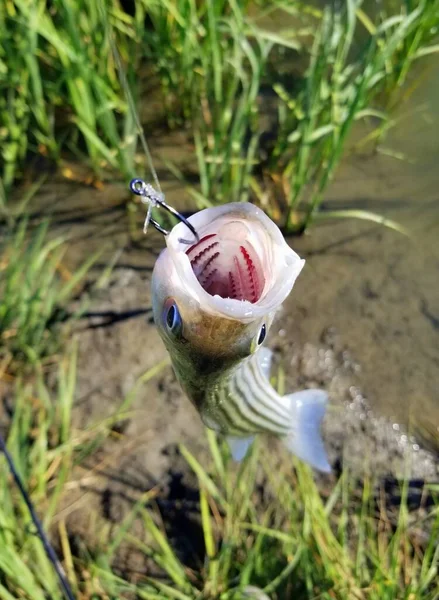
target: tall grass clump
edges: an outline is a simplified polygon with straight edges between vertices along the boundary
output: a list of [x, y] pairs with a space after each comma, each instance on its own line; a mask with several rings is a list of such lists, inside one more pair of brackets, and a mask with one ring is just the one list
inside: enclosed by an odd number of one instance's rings
[[143, 55], [143, 39], [145, 15], [144, 2], [136, 2], [134, 16], [127, 15], [116, 0], [109, 3], [99, 0], [88, 2], [81, 0], [9, 0], [0, 7], [0, 69], [3, 73], [0, 85], [3, 91], [0, 103], [0, 136], [3, 136], [2, 155], [4, 186], [9, 189], [23, 163], [27, 152], [46, 154], [58, 160], [62, 151], [69, 151], [85, 162], [102, 178], [109, 168], [128, 178], [134, 176], [138, 133], [133, 113], [129, 110], [125, 90], [119, 81], [119, 66], [114, 54], [115, 47], [132, 93], [137, 98], [138, 71]]
[[228, 41], [223, 48], [216, 38], [212, 42], [218, 46], [212, 52], [212, 56], [207, 57], [200, 78], [197, 95], [192, 101], [199, 103], [200, 111], [193, 119], [194, 140], [200, 178], [200, 194], [194, 194], [199, 204], [205, 206], [211, 204], [248, 200], [250, 189], [249, 183], [251, 174], [259, 160], [260, 113], [258, 105], [258, 95], [268, 56], [273, 44], [269, 41], [255, 37], [252, 44], [244, 31], [245, 24], [241, 12], [235, 18], [218, 25], [214, 22], [211, 26], [212, 30], [222, 33]]
[[[270, 53], [273, 47], [281, 38], [259, 28], [249, 16], [249, 5], [248, 1], [230, 0], [197, 4], [189, 0], [181, 0], [175, 3], [160, 3], [150, 11], [153, 28], [149, 54], [160, 80], [167, 113], [171, 125], [186, 123], [191, 128], [200, 181], [200, 189], [188, 189], [200, 208], [213, 204], [248, 200], [250, 192], [249, 179], [259, 160], [260, 110], [259, 95]], [[299, 48], [297, 41], [285, 39], [283, 43]]]
[[[386, 76], [382, 92], [380, 96], [380, 102], [385, 109], [387, 117], [376, 130], [375, 129], [365, 140], [374, 139], [376, 147], [382, 142], [388, 130], [398, 124], [399, 120], [396, 113], [400, 107], [404, 104], [423, 81], [431, 68], [431, 62], [422, 60], [424, 69], [420, 69], [420, 59], [439, 53], [439, 0], [405, 0], [402, 4], [399, 15], [395, 17], [402, 22], [409, 18], [414, 18], [409, 27], [406, 34], [398, 45], [394, 53], [386, 62]], [[363, 19], [363, 24], [371, 35], [375, 35], [377, 28], [381, 23], [385, 23], [388, 18], [384, 11], [380, 11], [378, 25], [373, 24], [369, 19]], [[382, 33], [386, 40], [384, 44], [392, 33], [392, 29], [387, 29]], [[412, 76], [414, 70], [416, 75]]]
[[199, 97], [199, 86], [204, 84], [220, 86], [222, 75], [221, 68], [225, 65], [221, 62], [222, 54], [230, 43], [221, 27], [236, 14], [242, 19], [248, 5], [248, 0], [222, 0], [210, 3], [198, 3], [191, 0], [162, 1], [158, 0], [148, 6], [148, 15], [151, 25], [151, 30], [147, 32], [146, 39], [147, 56], [159, 79], [161, 87], [161, 93], [165, 107], [165, 116], [171, 127], [191, 122], [194, 115], [200, 110]]
[[36, 3], [27, 2], [27, 10], [23, 13], [14, 2], [1, 2], [0, 7], [0, 150], [1, 178], [6, 193], [14, 181], [18, 170], [24, 161], [28, 151], [41, 152], [55, 158], [58, 154], [58, 143], [55, 137], [54, 126], [54, 107], [49, 104], [45, 93], [39, 57], [39, 42], [37, 32], [34, 27], [34, 20], [38, 18], [38, 8]]
[[[269, 161], [268, 173], [275, 183], [275, 193], [280, 202], [284, 228], [290, 232], [303, 232], [317, 215], [326, 190], [344, 153], [354, 125], [357, 121], [367, 119], [380, 122], [387, 121], [386, 106], [381, 106], [380, 97], [391, 80], [396, 88], [403, 83], [413, 58], [411, 51], [416, 37], [417, 57], [427, 53], [426, 47], [421, 45], [425, 2], [405, 14], [389, 17], [378, 26], [372, 28], [368, 19], [370, 33], [360, 47], [355, 43], [358, 24], [356, 4], [349, 0], [345, 11], [325, 11], [313, 44], [309, 66], [305, 74], [303, 86], [297, 95], [293, 95], [283, 86], [275, 83], [274, 88], [280, 98], [279, 113], [279, 129], [275, 146]], [[378, 215], [353, 210], [349, 212], [332, 212], [330, 216], [354, 216], [379, 220]], [[429, 24], [435, 19], [430, 13]], [[431, 45], [430, 52], [438, 50]]]
[[[404, 0], [400, 9], [400, 13], [394, 17], [396, 21], [406, 22], [407, 29], [391, 57], [388, 57], [386, 67], [387, 75], [384, 89], [388, 106], [392, 107], [400, 101], [400, 97], [408, 92], [402, 87], [407, 80], [414, 64], [420, 58], [437, 53], [439, 49], [439, 0]], [[388, 22], [388, 16], [380, 12], [380, 22], [376, 27], [367, 20], [363, 22], [371, 34], [375, 33], [377, 28]], [[385, 41], [380, 43], [384, 45], [392, 34], [391, 29], [385, 28], [383, 34]], [[417, 76], [412, 83], [416, 86]]]
[[248, 199], [249, 177], [257, 160], [258, 136], [258, 113], [257, 98], [268, 55], [272, 46], [270, 41], [261, 39], [251, 42], [246, 19], [247, 1], [229, 0], [196, 4], [190, 0], [181, 0], [175, 3], [159, 3], [150, 11], [153, 28], [149, 54], [160, 80], [169, 124], [186, 123], [191, 127], [200, 180], [200, 190], [189, 189], [200, 207], [218, 203]]
[[0, 357], [3, 368], [15, 369], [15, 365], [34, 364], [58, 351], [61, 347], [62, 336], [60, 329], [60, 322], [65, 321], [70, 317], [67, 311], [67, 305], [75, 296], [88, 271], [97, 257], [95, 253], [74, 273], [70, 273], [63, 265], [62, 260], [67, 248], [64, 237], [48, 238], [48, 222], [43, 223], [29, 235], [27, 220], [20, 221], [12, 232], [4, 237], [0, 251]]

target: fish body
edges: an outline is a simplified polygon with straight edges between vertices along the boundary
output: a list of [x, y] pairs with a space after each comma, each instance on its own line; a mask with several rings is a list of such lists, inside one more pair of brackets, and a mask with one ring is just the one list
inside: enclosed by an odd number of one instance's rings
[[188, 236], [184, 224], [177, 224], [166, 238], [167, 247], [160, 255], [154, 268], [152, 280], [153, 314], [159, 332], [169, 352], [176, 375], [183, 389], [198, 411], [205, 425], [226, 435], [235, 460], [243, 458], [255, 435], [264, 432], [279, 436], [291, 452], [321, 471], [330, 471], [319, 429], [326, 408], [327, 394], [322, 390], [305, 390], [281, 397], [269, 383], [271, 352], [262, 346], [276, 312], [291, 290], [304, 262], [286, 243], [279, 229], [261, 210], [249, 203], [233, 203], [200, 211], [189, 219], [201, 238], [190, 246], [179, 240]]

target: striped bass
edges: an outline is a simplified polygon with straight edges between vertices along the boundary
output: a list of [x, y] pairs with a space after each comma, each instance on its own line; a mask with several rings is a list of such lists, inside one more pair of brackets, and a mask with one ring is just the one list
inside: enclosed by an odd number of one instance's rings
[[244, 457], [256, 434], [266, 432], [280, 437], [291, 452], [314, 467], [326, 473], [330, 470], [320, 433], [320, 425], [326, 409], [327, 395], [323, 390], [309, 389], [283, 396], [275, 391], [269, 381], [271, 351], [261, 346], [272, 323], [276, 311], [289, 294], [305, 262], [288, 246], [279, 229], [260, 209], [249, 203], [232, 203], [199, 211], [188, 219], [199, 234], [199, 241], [188, 246], [181, 238], [188, 234], [183, 223], [177, 224], [166, 237], [166, 248], [157, 259], [152, 276], [152, 292], [154, 321], [170, 355], [176, 375], [183, 389], [198, 411], [205, 425], [227, 436], [233, 458], [238, 461]]

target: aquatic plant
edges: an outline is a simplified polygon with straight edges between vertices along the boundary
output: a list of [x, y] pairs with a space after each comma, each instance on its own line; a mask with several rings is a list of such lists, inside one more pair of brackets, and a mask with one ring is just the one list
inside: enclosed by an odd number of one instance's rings
[[[243, 34], [244, 22], [236, 19], [224, 25], [223, 30], [228, 30], [231, 47], [226, 51], [218, 51], [214, 69], [221, 75], [213, 78], [210, 60], [206, 62], [204, 72], [195, 101], [200, 102], [201, 112], [194, 119], [193, 125], [195, 148], [200, 178], [200, 194], [192, 190], [199, 206], [205, 206], [218, 203], [248, 200], [250, 191], [249, 178], [259, 160], [258, 153], [260, 131], [259, 126], [258, 93], [266, 62], [272, 43], [258, 38], [252, 46]], [[212, 79], [216, 83], [211, 90]]]
[[[180, 0], [171, 6], [167, 3], [159, 3], [150, 12], [153, 27], [149, 44], [149, 54], [160, 79], [168, 122], [172, 125], [186, 123], [192, 130], [201, 188], [187, 188], [199, 207], [230, 201], [247, 200], [249, 193], [248, 180], [256, 162], [259, 135], [257, 98], [266, 61], [272, 45], [270, 40], [258, 39], [254, 44], [250, 43], [249, 27], [245, 18], [248, 1], [229, 0], [213, 3], [197, 4], [189, 0]], [[184, 175], [171, 166], [180, 179], [184, 180]]]
[[24, 160], [29, 149], [35, 152], [43, 151], [54, 157], [58, 155], [58, 142], [55, 138], [53, 126], [53, 107], [48, 104], [43, 87], [43, 82], [38, 55], [38, 36], [33, 26], [34, 20], [37, 16], [37, 5], [30, 2], [27, 13], [17, 14], [15, 5], [4, 1], [0, 6], [0, 133], [1, 179], [6, 192], [14, 181], [19, 167]]
[[[363, 140], [357, 146], [361, 147], [365, 142], [374, 141], [376, 148], [383, 141], [387, 132], [390, 128], [398, 125], [399, 120], [396, 116], [397, 111], [410, 97], [427, 76], [431, 68], [431, 63], [424, 61], [424, 67], [420, 69], [419, 59], [439, 53], [439, 0], [404, 0], [397, 18], [402, 22], [411, 21], [407, 31], [398, 44], [392, 56], [386, 60], [386, 74], [382, 91], [380, 95], [380, 102], [385, 107], [386, 119]], [[362, 13], [360, 15], [363, 25], [371, 35], [375, 35], [379, 26], [388, 22], [388, 15], [381, 9], [379, 16], [379, 24], [375, 24]], [[383, 35], [387, 42], [393, 32], [393, 28], [384, 28]], [[413, 77], [413, 69], [417, 73]]]
[[228, 22], [235, 18], [241, 23], [249, 0], [222, 0], [212, 3], [197, 3], [192, 0], [159, 1], [151, 3], [147, 10], [151, 26], [145, 38], [147, 55], [159, 79], [161, 86], [161, 93], [165, 106], [165, 117], [171, 127], [192, 121], [194, 116], [199, 114], [201, 96], [206, 89], [215, 88], [216, 95], [220, 95], [225, 75], [224, 68], [231, 69], [224, 59], [233, 57], [231, 46], [234, 42], [230, 37]]
[[[380, 215], [358, 210], [318, 212], [326, 191], [346, 150], [354, 124], [360, 120], [374, 123], [373, 137], [391, 125], [387, 96], [389, 89], [401, 88], [415, 59], [438, 50], [431, 42], [436, 34], [439, 14], [421, 0], [415, 5], [408, 3], [400, 15], [381, 15], [382, 21], [377, 27], [353, 0], [346, 4], [346, 9], [320, 11], [307, 9], [299, 3], [293, 7], [281, 1], [269, 4], [266, 11], [277, 9], [294, 14], [296, 25], [294, 36], [279, 32], [275, 35], [256, 26], [256, 20], [249, 17], [246, 3], [222, 2], [218, 11], [181, 0], [161, 12], [160, 20], [152, 22], [157, 32], [151, 45], [156, 46], [155, 55], [169, 112], [176, 123], [180, 117], [192, 127], [201, 188], [187, 187], [199, 208], [218, 202], [249, 199], [251, 192], [287, 232], [302, 232], [317, 217], [354, 217], [371, 220], [402, 231], [402, 227]], [[276, 69], [267, 70], [271, 49], [292, 48], [302, 51], [302, 59], [308, 50], [299, 42], [312, 32], [313, 41], [309, 56], [309, 65], [300, 82], [291, 78], [290, 86], [276, 79]], [[274, 148], [265, 148], [260, 144], [261, 118], [266, 113], [260, 96], [262, 83], [271, 82], [279, 98], [277, 131]], [[263, 179], [259, 178], [263, 152], [268, 153], [268, 160], [263, 161]], [[174, 172], [183, 181], [185, 176], [174, 168]]]
[[[271, 49], [279, 43], [299, 49], [298, 31], [285, 37], [271, 33], [258, 26], [257, 19], [250, 19], [248, 2], [232, 0], [197, 5], [189, 0], [179, 0], [170, 9], [168, 4], [159, 3], [161, 10], [152, 18], [153, 24], [150, 52], [162, 83], [162, 93], [171, 125], [186, 123], [191, 129], [200, 182], [200, 187], [188, 186], [187, 189], [199, 208], [218, 203], [248, 200], [250, 195], [250, 177], [259, 161], [260, 118], [261, 114], [259, 95]], [[259, 8], [261, 15], [275, 8], [277, 3], [273, 2]], [[183, 182], [186, 177], [170, 164], [171, 169]]]

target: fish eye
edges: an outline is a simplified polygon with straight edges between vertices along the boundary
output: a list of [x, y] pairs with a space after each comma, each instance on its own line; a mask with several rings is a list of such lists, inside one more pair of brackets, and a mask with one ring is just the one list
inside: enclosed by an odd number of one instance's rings
[[265, 323], [264, 323], [261, 328], [258, 335], [257, 344], [258, 346], [262, 344], [265, 339], [266, 335], [266, 327]]
[[176, 304], [173, 303], [166, 307], [165, 312], [164, 319], [168, 330], [175, 335], [180, 335], [182, 328], [182, 321], [180, 313]]

